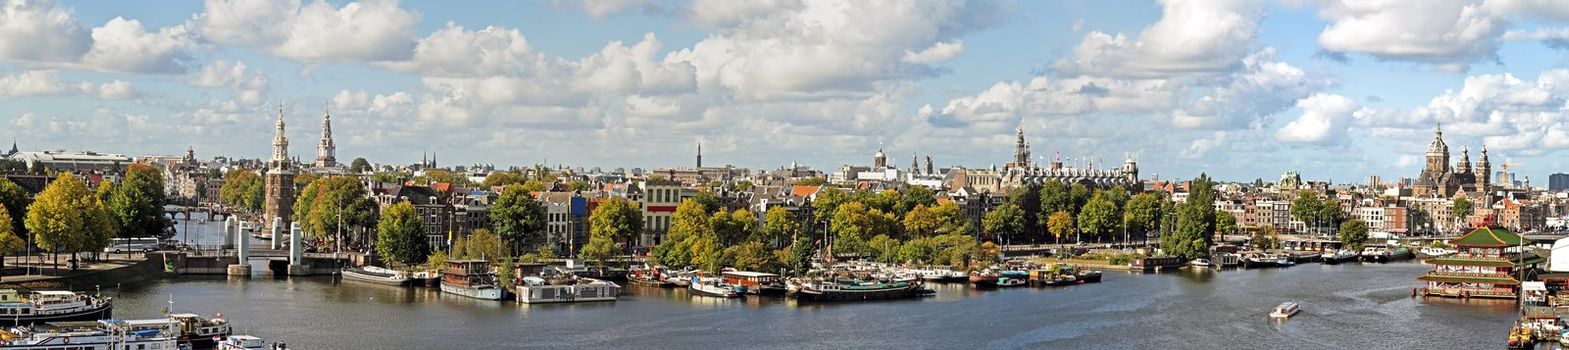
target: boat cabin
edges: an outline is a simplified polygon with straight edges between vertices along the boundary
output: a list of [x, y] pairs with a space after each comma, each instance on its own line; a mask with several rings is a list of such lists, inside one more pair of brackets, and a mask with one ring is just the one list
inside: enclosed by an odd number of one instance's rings
[[764, 285], [776, 285], [782, 283], [781, 277], [777, 274], [747, 271], [731, 271], [720, 274], [725, 283], [735, 285], [746, 287], [749, 289]]
[[443, 283], [455, 285], [483, 285], [492, 283], [494, 273], [493, 268], [490, 262], [485, 260], [448, 260], [442, 272]]

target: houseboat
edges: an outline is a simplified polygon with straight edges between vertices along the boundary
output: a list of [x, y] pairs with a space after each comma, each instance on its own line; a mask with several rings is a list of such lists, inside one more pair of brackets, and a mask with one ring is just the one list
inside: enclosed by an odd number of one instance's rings
[[448, 260], [442, 272], [443, 277], [440, 288], [444, 292], [472, 298], [487, 300], [499, 300], [503, 298], [503, 290], [496, 285], [496, 280], [492, 265], [489, 261], [481, 260]]
[[611, 282], [587, 278], [578, 278], [567, 284], [547, 284], [544, 279], [535, 277], [524, 278], [524, 285], [516, 286], [516, 300], [521, 303], [530, 304], [588, 302], [615, 301], [620, 293], [621, 286]]
[[688, 287], [689, 292], [696, 295], [725, 298], [736, 298], [742, 296], [740, 289], [736, 286], [725, 283], [722, 279], [707, 277], [693, 277]]
[[814, 302], [878, 300], [912, 298], [921, 296], [925, 290], [919, 282], [897, 281], [893, 282], [846, 280], [810, 280], [793, 287], [789, 296], [797, 301]]
[[151, 350], [174, 350], [179, 348], [178, 336], [169, 324], [159, 329], [132, 329], [123, 321], [104, 320], [92, 322], [80, 321], [58, 322], [0, 330], [0, 349], [53, 350], [67, 349], [80, 350], [111, 350], [128, 349]]
[[782, 278], [777, 274], [747, 271], [729, 271], [721, 273], [721, 277], [725, 283], [743, 288], [743, 292], [747, 294], [762, 295], [784, 295], [786, 291]]
[[1081, 270], [1076, 271], [1076, 275], [1079, 279], [1081, 283], [1097, 283], [1101, 282], [1103, 273], [1098, 270]]
[[1365, 247], [1360, 254], [1361, 261], [1366, 262], [1388, 262], [1390, 259], [1390, 252], [1385, 245], [1370, 245]]
[[939, 283], [956, 282], [966, 282], [969, 275], [962, 271], [957, 271], [945, 268], [933, 268], [929, 269], [914, 270], [913, 272], [925, 282], [935, 282]]
[[1359, 254], [1347, 249], [1342, 249], [1334, 252], [1329, 252], [1323, 253], [1321, 259], [1323, 263], [1332, 265], [1355, 260]]
[[627, 279], [629, 284], [645, 285], [666, 288], [674, 287], [675, 285], [670, 279], [667, 270], [659, 266], [643, 266], [643, 267], [629, 270]]
[[1425, 263], [1432, 266], [1432, 270], [1417, 278], [1427, 285], [1416, 291], [1423, 295], [1447, 297], [1516, 299], [1521, 283], [1514, 275], [1518, 269], [1534, 270], [1548, 259], [1526, 252], [1521, 236], [1500, 228], [1477, 228], [1450, 243], [1457, 247], [1457, 253], [1453, 256], [1427, 259]]
[[1279, 258], [1273, 255], [1266, 253], [1248, 253], [1242, 259], [1242, 266], [1245, 268], [1254, 268], [1279, 267]]
[[340, 274], [344, 280], [349, 280], [377, 284], [396, 286], [402, 286], [408, 284], [412, 278], [407, 274], [403, 272], [375, 266], [367, 266], [363, 267], [351, 267], [343, 269]]
[[13, 289], [0, 289], [0, 325], [11, 326], [37, 324], [48, 322], [73, 321], [93, 321], [111, 318], [112, 310], [111, 298], [102, 298], [84, 293], [64, 291], [45, 291], [23, 292]]
[[1130, 269], [1137, 271], [1142, 271], [1147, 272], [1168, 270], [1180, 268], [1186, 262], [1180, 257], [1169, 256], [1165, 257], [1150, 257], [1133, 259], [1129, 264]]
[[200, 349], [213, 348], [217, 340], [232, 335], [232, 327], [220, 314], [211, 319], [206, 319], [194, 314], [174, 314], [164, 318], [127, 320], [121, 321], [123, 327], [130, 331], [155, 330], [172, 330], [177, 335], [179, 344], [187, 344], [194, 348]]
[[989, 271], [980, 271], [971, 273], [967, 280], [976, 288], [996, 288], [1000, 277], [1000, 275], [992, 272], [988, 270]]
[[1294, 302], [1285, 302], [1272, 309], [1269, 315], [1272, 319], [1285, 319], [1293, 316], [1300, 312], [1300, 306]]
[[1081, 283], [1075, 270], [1071, 265], [1061, 264], [1051, 264], [1045, 268], [1032, 271], [1029, 277], [1032, 284], [1038, 286], [1058, 286], [1076, 284]]

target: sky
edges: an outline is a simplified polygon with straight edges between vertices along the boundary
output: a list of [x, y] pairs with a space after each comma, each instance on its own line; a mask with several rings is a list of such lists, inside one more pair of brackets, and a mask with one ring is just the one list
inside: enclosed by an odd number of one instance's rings
[[932, 157], [937, 166], [991, 167], [1011, 160], [1016, 129], [1024, 129], [1038, 162], [1060, 157], [1069, 164], [1139, 162], [1142, 178], [1188, 178], [1203, 172], [1224, 180], [1276, 179], [1286, 170], [1299, 170], [1305, 179], [1363, 182], [1372, 174], [1388, 180], [1417, 175], [1427, 146], [1439, 126], [1456, 161], [1467, 147], [1474, 162], [1485, 145], [1495, 169], [1507, 161], [1515, 172], [1544, 184], [1549, 173], [1569, 171], [1569, 0], [1390, 1], [1370, 0], [961, 1], [718, 0], [492, 1], [279, 1], [233, 0], [133, 2], [0, 0], [0, 142], [14, 140], [23, 150], [80, 149], [136, 155], [178, 154], [193, 147], [199, 157], [266, 158], [281, 103], [293, 155], [313, 159], [323, 113], [331, 113], [339, 160], [364, 157], [375, 163], [408, 164], [434, 152], [443, 165], [477, 164], [631, 167], [692, 166], [696, 145], [701, 141], [705, 163], [771, 169], [793, 162], [826, 170], [845, 164], [867, 165], [879, 147], [901, 168], [914, 156]]

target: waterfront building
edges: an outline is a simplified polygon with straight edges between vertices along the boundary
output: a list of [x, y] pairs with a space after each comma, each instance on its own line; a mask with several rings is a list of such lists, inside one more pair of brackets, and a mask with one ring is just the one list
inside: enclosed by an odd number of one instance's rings
[[640, 201], [645, 229], [643, 233], [637, 242], [638, 246], [653, 246], [658, 244], [668, 230], [675, 211], [683, 200], [695, 196], [696, 191], [685, 187], [679, 182], [667, 180], [647, 180], [643, 184], [640, 198], [634, 199]]
[[1428, 259], [1424, 262], [1432, 266], [1432, 270], [1417, 278], [1427, 284], [1419, 291], [1424, 295], [1448, 297], [1475, 298], [1515, 298], [1521, 281], [1518, 272], [1534, 270], [1547, 260], [1532, 254], [1525, 254], [1522, 237], [1501, 228], [1475, 228], [1465, 235], [1450, 242], [1458, 250], [1454, 256]]
[[553, 248], [556, 254], [563, 256], [576, 256], [577, 251], [587, 242], [587, 219], [588, 215], [586, 198], [579, 194], [570, 192], [542, 192], [537, 194], [545, 212], [545, 219], [546, 243]]
[[1451, 168], [1449, 149], [1442, 137], [1442, 128], [1435, 128], [1435, 137], [1427, 148], [1425, 165], [1412, 187], [1412, 196], [1451, 197], [1461, 192], [1476, 193], [1485, 196], [1490, 187], [1488, 174], [1491, 170], [1487, 149], [1483, 145], [1480, 161], [1473, 166], [1469, 159], [1468, 148], [1463, 148], [1461, 159]]
[[279, 112], [276, 120], [272, 154], [268, 163], [265, 175], [265, 203], [263, 209], [263, 225], [272, 225], [275, 218], [282, 218], [286, 226], [291, 216], [295, 189], [293, 183], [294, 176], [293, 163], [288, 154], [288, 142], [285, 132], [285, 122], [283, 118], [283, 109], [280, 104]]
[[1067, 184], [1083, 184], [1093, 188], [1098, 187], [1121, 186], [1130, 191], [1138, 191], [1140, 183], [1137, 164], [1131, 157], [1126, 159], [1120, 167], [1105, 169], [1095, 169], [1092, 161], [1082, 169], [1063, 166], [1060, 156], [1044, 168], [1033, 165], [1029, 160], [1031, 152], [1029, 144], [1025, 139], [1022, 126], [1017, 133], [1015, 154], [1012, 161], [1005, 166], [1001, 174], [1002, 188], [1028, 187], [1041, 184], [1047, 181], [1057, 181]]

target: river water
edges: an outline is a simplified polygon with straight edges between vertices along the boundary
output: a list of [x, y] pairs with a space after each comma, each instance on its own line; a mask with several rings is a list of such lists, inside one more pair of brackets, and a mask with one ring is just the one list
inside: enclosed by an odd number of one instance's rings
[[[1414, 278], [1428, 268], [1416, 263], [1362, 264], [1333, 265], [1305, 264], [1289, 268], [1152, 274], [1107, 272], [1103, 283], [1064, 287], [973, 290], [962, 284], [935, 284], [936, 297], [897, 301], [801, 305], [779, 298], [718, 299], [689, 295], [684, 291], [633, 286], [615, 303], [536, 305], [466, 299], [425, 288], [401, 288], [338, 281], [330, 277], [290, 278], [176, 278], [125, 286], [104, 293], [116, 295], [116, 317], [153, 317], [173, 299], [173, 311], [211, 315], [219, 311], [237, 325], [239, 332], [287, 342], [294, 347], [310, 349], [463, 349], [537, 347], [766, 348], [810, 349], [867, 348], [1043, 348], [1066, 349], [1113, 348], [1255, 349], [1394, 348], [1499, 348], [1514, 316], [1512, 303], [1411, 298], [1411, 289], [1420, 284]], [[1299, 301], [1304, 312], [1287, 321], [1271, 321], [1267, 316], [1269, 309], [1283, 301]]]

